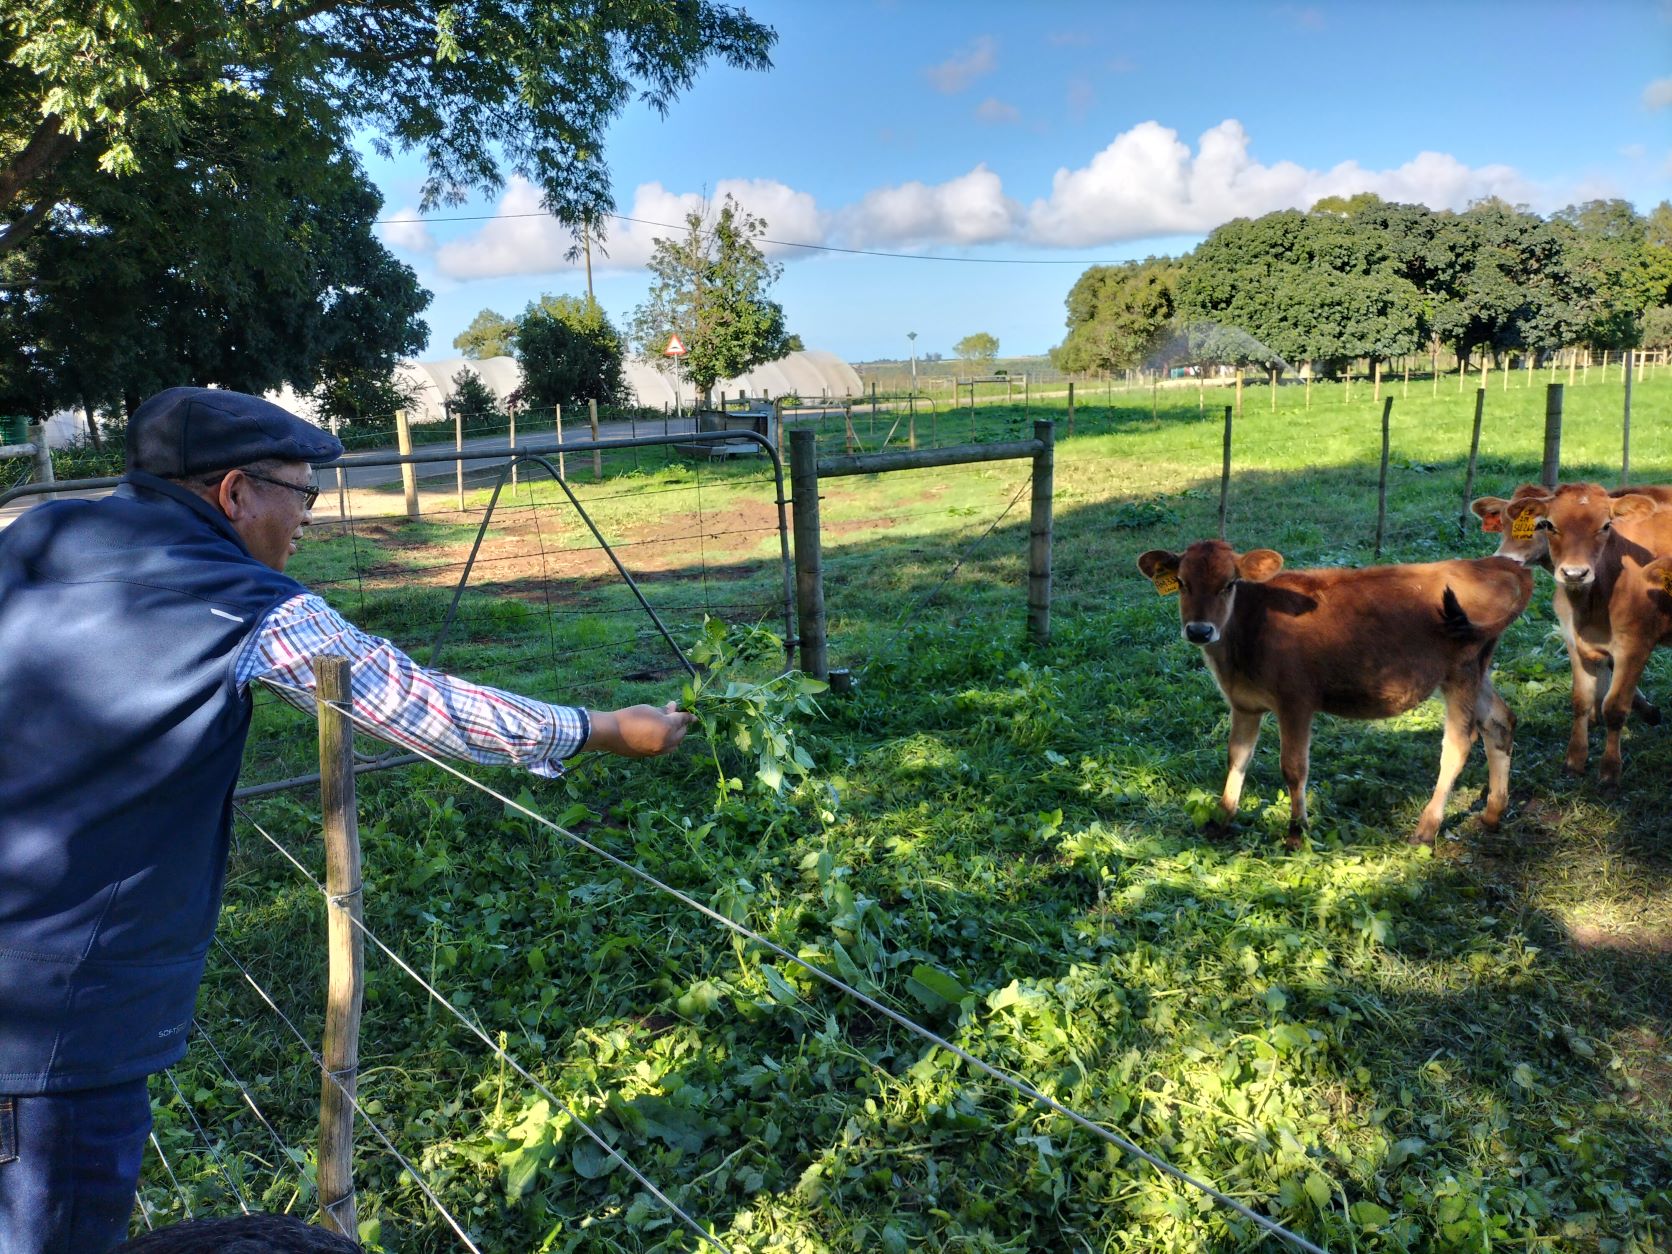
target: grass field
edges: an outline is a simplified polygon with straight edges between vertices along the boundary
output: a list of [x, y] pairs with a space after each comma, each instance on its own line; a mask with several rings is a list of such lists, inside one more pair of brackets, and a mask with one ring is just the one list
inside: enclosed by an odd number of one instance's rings
[[[1519, 718], [1510, 818], [1491, 835], [1472, 816], [1485, 765], [1475, 753], [1433, 853], [1403, 842], [1431, 788], [1440, 744], [1437, 702], [1383, 724], [1321, 721], [1313, 752], [1313, 831], [1304, 849], [1282, 851], [1287, 811], [1269, 728], [1252, 768], [1237, 836], [1209, 843], [1191, 820], [1222, 782], [1226, 710], [1175, 615], [1133, 568], [1136, 553], [1213, 534], [1217, 517], [1219, 414], [1186, 389], [1085, 404], [1057, 431], [1054, 638], [1044, 649], [1025, 644], [1026, 463], [827, 481], [822, 500], [832, 664], [853, 669], [859, 688], [796, 725], [814, 770], [783, 798], [755, 789], [737, 746], [696, 740], [670, 761], [585, 763], [563, 784], [491, 769], [472, 772], [1330, 1250], [1664, 1250], [1672, 1239], [1672, 844], [1665, 813], [1672, 730], [1631, 725], [1620, 793], [1562, 775], [1569, 684], [1546, 577], [1499, 652], [1498, 685]], [[1280, 1247], [1187, 1189], [1104, 1144], [438, 770], [422, 766], [361, 778], [368, 924], [733, 1250], [1226, 1250]], [[369, 1112], [486, 1250], [673, 1250], [699, 1243], [390, 963], [371, 951], [360, 1088]], [[544, 696], [601, 705], [677, 695], [682, 673], [553, 489], [524, 482], [487, 538], [442, 664]], [[198, 1008], [208, 1038], [157, 1088], [159, 1136], [181, 1189], [150, 1161], [144, 1198], [157, 1213], [236, 1209], [205, 1134], [259, 1204], [308, 1212], [319, 1073], [218, 950]], [[575, 488], [682, 641], [695, 639], [705, 614], [783, 629], [772, 480], [760, 468], [615, 461], [607, 478]], [[1293, 566], [1370, 561], [1381, 414], [1360, 384], [1349, 406], [1339, 390], [1248, 391], [1236, 430], [1229, 538], [1281, 550]], [[306, 545], [293, 568], [363, 623], [426, 655], [480, 517], [439, 515], [415, 525], [373, 520]], [[318, 1041], [323, 953], [319, 894], [241, 821], [221, 936], [310, 1039]], [[1486, 553], [1490, 537], [1457, 531], [1473, 395], [1394, 386], [1387, 561]], [[401, 1252], [464, 1248], [364, 1128], [357, 1173], [368, 1237]], [[1476, 491], [1500, 494], [1538, 475], [1545, 391], [1492, 380]], [[1569, 389], [1563, 447], [1566, 475], [1618, 478], [1620, 386]], [[1633, 477], [1672, 482], [1672, 380], [1648, 379], [1634, 397]], [[246, 778], [308, 770], [311, 727], [294, 713], [262, 705]], [[315, 795], [258, 802], [250, 816], [318, 870]], [[975, 413], [976, 439], [1013, 438], [1057, 402]], [[207, 1043], [217, 1046], [279, 1132], [278, 1144], [250, 1113]], [[934, 420], [939, 443], [970, 438], [968, 413]], [[1661, 656], [1643, 686], [1672, 703], [1672, 666]], [[864, 414], [855, 435], [873, 448], [893, 418]]]

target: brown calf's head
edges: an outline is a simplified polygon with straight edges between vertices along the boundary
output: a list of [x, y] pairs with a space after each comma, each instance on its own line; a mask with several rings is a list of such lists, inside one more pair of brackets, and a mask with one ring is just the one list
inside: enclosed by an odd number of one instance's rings
[[1512, 529], [1524, 531], [1530, 526], [1545, 537], [1555, 579], [1560, 586], [1576, 591], [1592, 584], [1616, 519], [1645, 515], [1657, 508], [1654, 499], [1635, 494], [1613, 497], [1599, 484], [1581, 483], [1560, 485], [1554, 493], [1511, 500], [1506, 512]]
[[1153, 582], [1161, 595], [1179, 594], [1183, 638], [1199, 647], [1215, 644], [1222, 638], [1233, 608], [1237, 584], [1241, 581], [1262, 582], [1276, 574], [1284, 563], [1281, 555], [1270, 549], [1254, 549], [1240, 556], [1224, 541], [1212, 540], [1195, 542], [1181, 554], [1155, 549], [1140, 555], [1137, 565], [1142, 573]]
[[1481, 519], [1483, 532], [1499, 534], [1499, 545], [1494, 555], [1511, 559], [1525, 565], [1550, 566], [1547, 536], [1535, 528], [1536, 518], [1529, 517], [1522, 521], [1510, 518], [1510, 506], [1521, 499], [1548, 497], [1548, 491], [1538, 484], [1522, 484], [1516, 488], [1510, 500], [1489, 496], [1478, 498], [1471, 503], [1471, 509]]

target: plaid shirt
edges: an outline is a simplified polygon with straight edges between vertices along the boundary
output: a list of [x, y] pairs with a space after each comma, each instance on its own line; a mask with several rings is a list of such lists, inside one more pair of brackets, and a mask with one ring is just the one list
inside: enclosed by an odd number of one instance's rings
[[315, 678], [309, 659], [322, 652], [349, 658], [354, 714], [377, 728], [376, 734], [394, 744], [480, 764], [515, 764], [539, 776], [554, 777], [562, 773], [562, 760], [578, 753], [590, 735], [590, 719], [583, 708], [551, 705], [425, 669], [388, 641], [362, 632], [313, 594], [299, 594], [276, 607], [260, 625], [238, 659], [236, 678], [241, 690], [255, 680], [272, 681], [279, 696], [311, 716], [316, 711], [311, 699], [288, 689], [314, 690]]

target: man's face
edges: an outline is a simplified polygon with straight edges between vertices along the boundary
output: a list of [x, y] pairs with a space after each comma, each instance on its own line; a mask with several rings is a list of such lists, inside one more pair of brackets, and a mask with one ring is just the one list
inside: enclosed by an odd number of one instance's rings
[[311, 469], [304, 461], [257, 468], [229, 470], [216, 489], [218, 503], [254, 557], [275, 570], [283, 571], [299, 540], [302, 528], [311, 524], [311, 512], [307, 505], [307, 493], [312, 492]]

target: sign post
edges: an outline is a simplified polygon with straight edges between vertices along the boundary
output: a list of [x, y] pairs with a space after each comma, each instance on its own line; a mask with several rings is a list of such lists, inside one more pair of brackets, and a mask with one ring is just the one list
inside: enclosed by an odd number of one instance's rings
[[[673, 359], [676, 365], [689, 351], [676, 333], [670, 335], [662, 355]], [[676, 384], [675, 391], [675, 404], [676, 416], [679, 412], [681, 404]]]

